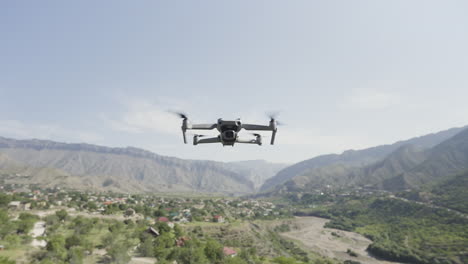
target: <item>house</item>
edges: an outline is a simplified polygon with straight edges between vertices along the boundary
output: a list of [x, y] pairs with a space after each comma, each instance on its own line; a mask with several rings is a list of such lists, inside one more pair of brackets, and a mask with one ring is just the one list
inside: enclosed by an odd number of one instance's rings
[[8, 204], [8, 208], [13, 209], [20, 209], [21, 203], [20, 201], [13, 201]]
[[160, 217], [156, 220], [159, 222], [163, 222], [168, 223], [169, 221], [170, 220], [166, 217]]
[[180, 217], [179, 223], [188, 223], [189, 221], [187, 218], [183, 217], [181, 219]]
[[5, 246], [4, 245], [0, 245], [0, 251], [4, 250], [5, 248]]
[[160, 235], [160, 233], [152, 227], [148, 227], [150, 228], [146, 231], [149, 231], [147, 232], [156, 237]]
[[23, 210], [31, 210], [31, 203], [25, 203], [23, 206]]
[[213, 221], [219, 223], [224, 223], [225, 221], [224, 217], [220, 215], [216, 215], [213, 217]]
[[167, 223], [169, 227], [173, 229], [175, 226], [176, 225], [172, 222], [169, 222]]
[[228, 247], [224, 247], [223, 250], [224, 255], [226, 256], [233, 257], [237, 256], [237, 252], [233, 249]]

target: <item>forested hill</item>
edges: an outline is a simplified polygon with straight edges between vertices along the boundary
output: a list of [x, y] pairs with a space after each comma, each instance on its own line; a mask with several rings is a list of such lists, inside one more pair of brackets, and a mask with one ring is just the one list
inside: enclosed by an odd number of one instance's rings
[[424, 264], [443, 263], [460, 264], [468, 262], [468, 256], [466, 250], [468, 243], [468, 219], [448, 210], [440, 208], [433, 208], [428, 206], [396, 199], [366, 198], [364, 199], [350, 199], [336, 204], [321, 211], [314, 213], [331, 218], [331, 222], [326, 226], [329, 227], [358, 232], [370, 238], [373, 242], [368, 249], [373, 255], [386, 259], [406, 263]]

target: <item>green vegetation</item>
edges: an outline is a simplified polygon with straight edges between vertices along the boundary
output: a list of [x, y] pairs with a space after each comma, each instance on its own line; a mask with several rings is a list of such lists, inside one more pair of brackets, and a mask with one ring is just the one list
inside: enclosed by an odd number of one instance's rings
[[0, 264], [15, 264], [15, 261], [9, 259], [5, 257], [0, 257]]
[[6, 210], [0, 208], [0, 243], [10, 249], [16, 248], [21, 245], [27, 244], [31, 241], [31, 237], [28, 234], [33, 227], [35, 222], [39, 219], [37, 216], [30, 214], [26, 213], [22, 213], [19, 215], [17, 220], [13, 220], [8, 214]]
[[400, 197], [410, 200], [418, 201], [426, 203], [430, 203], [438, 206], [448, 208], [463, 213], [468, 214], [468, 192], [466, 191], [468, 188], [468, 170], [467, 172], [454, 176], [439, 182], [428, 184], [420, 190], [414, 190], [401, 192], [397, 194]]
[[395, 199], [378, 199], [349, 200], [339, 203], [317, 213], [332, 218], [327, 227], [359, 232], [374, 241], [368, 249], [372, 254], [386, 259], [405, 262], [426, 264], [435, 263], [466, 263], [468, 259], [464, 252], [468, 246], [468, 223], [467, 219], [444, 209], [431, 208], [427, 206]]
[[[290, 231], [290, 220], [285, 220], [290, 214], [287, 210], [270, 202], [250, 199], [228, 199], [224, 198], [206, 199], [136, 195], [85, 193], [55, 189], [42, 190], [29, 186], [29, 191], [0, 194], [0, 244], [5, 245], [4, 256], [14, 259], [21, 256], [22, 260], [32, 264], [67, 263], [79, 264], [98, 263], [128, 263], [132, 257], [149, 257], [160, 263], [172, 263], [174, 260], [181, 264], [271, 264], [275, 263], [314, 264], [329, 264], [334, 262], [305, 251], [293, 242], [282, 238], [278, 233]], [[43, 237], [35, 238], [45, 240], [47, 244], [45, 248], [33, 248], [31, 244], [32, 238], [28, 235], [35, 223], [40, 220], [45, 222], [46, 232]], [[40, 219], [31, 212], [47, 210], [47, 215]], [[226, 247], [236, 252], [234, 257], [226, 256], [224, 251]], [[10, 210], [6, 208], [12, 201], [16, 201]], [[220, 222], [214, 215], [224, 216]], [[29, 205], [36, 210], [26, 211]], [[173, 221], [170, 225], [165, 221]], [[9, 261], [5, 258], [1, 261]]]
[[432, 193], [435, 197], [432, 197], [433, 202], [438, 205], [456, 210], [468, 214], [468, 172], [464, 173], [465, 174], [458, 175], [453, 178], [448, 180], [433, 188], [432, 189]]
[[358, 257], [358, 254], [352, 250], [351, 249], [347, 249], [346, 253], [351, 256], [354, 257]]
[[[128, 263], [132, 257], [151, 257], [161, 263], [171, 263], [175, 260], [181, 264], [191, 263], [236, 264], [318, 264], [335, 262], [308, 251], [298, 242], [282, 237], [281, 233], [296, 229], [294, 222], [286, 218], [295, 211], [307, 215], [314, 215], [332, 219], [326, 226], [361, 233], [373, 241], [368, 249], [372, 254], [386, 259], [421, 264], [467, 263], [465, 250], [468, 246], [468, 220], [457, 213], [444, 209], [431, 207], [397, 198], [384, 198], [385, 194], [371, 195], [348, 192], [343, 196], [332, 192], [315, 194], [291, 194], [276, 205], [267, 201], [247, 199], [224, 199], [165, 198], [139, 195], [99, 194], [58, 191], [51, 190], [44, 201], [37, 199], [45, 196], [44, 192], [37, 191], [35, 201], [29, 193], [0, 195], [0, 244], [4, 245], [8, 253], [4, 255], [12, 259], [21, 255], [33, 264], [61, 263]], [[22, 207], [35, 202], [35, 209], [61, 205], [42, 219], [46, 224], [46, 248], [31, 250], [27, 257], [25, 252], [31, 249], [29, 233], [39, 217], [22, 209], [6, 209], [12, 200]], [[226, 246], [238, 254], [234, 257], [226, 257], [223, 251]], [[359, 263], [351, 259], [359, 255], [348, 248], [349, 259], [346, 263]], [[214, 222], [214, 215], [223, 216], [223, 221]], [[453, 178], [460, 184], [465, 179]], [[332, 232], [333, 237], [341, 237], [337, 232]], [[176, 222], [168, 225], [167, 220]]]

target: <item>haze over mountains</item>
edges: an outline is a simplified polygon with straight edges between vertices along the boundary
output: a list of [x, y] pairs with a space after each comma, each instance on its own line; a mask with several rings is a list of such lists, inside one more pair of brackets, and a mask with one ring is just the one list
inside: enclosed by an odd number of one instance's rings
[[452, 129], [387, 145], [379, 146], [361, 150], [349, 150], [339, 154], [322, 155], [290, 166], [283, 164], [275, 164], [260, 160], [225, 163], [210, 161], [186, 160], [158, 155], [148, 151], [131, 147], [123, 148], [112, 148], [86, 144], [71, 144], [42, 140], [17, 140], [0, 137], [0, 183], [36, 184], [43, 187], [64, 187], [85, 190], [128, 192], [197, 192], [239, 195], [253, 193], [259, 190], [268, 196], [286, 192], [304, 192], [330, 188], [364, 187], [395, 191], [419, 187], [468, 170], [468, 131], [465, 127]]

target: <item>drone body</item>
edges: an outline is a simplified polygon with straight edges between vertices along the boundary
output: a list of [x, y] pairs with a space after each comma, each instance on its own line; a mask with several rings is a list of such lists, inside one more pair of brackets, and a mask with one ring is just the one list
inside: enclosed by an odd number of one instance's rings
[[258, 134], [252, 134], [256, 137], [253, 139], [242, 139], [239, 137], [239, 133], [242, 129], [254, 131], [272, 131], [271, 144], [272, 146], [274, 143], [278, 124], [274, 117], [272, 116], [268, 125], [246, 124], [242, 123], [240, 119], [232, 120], [228, 120], [218, 119], [217, 123], [209, 124], [191, 124], [185, 114], [179, 113], [177, 114], [183, 119], [182, 124], [182, 130], [184, 142], [187, 145], [186, 132], [188, 130], [210, 130], [217, 129], [220, 134], [216, 137], [204, 138], [206, 136], [200, 135], [194, 135], [193, 141], [193, 145], [213, 143], [220, 143], [224, 146], [232, 146], [236, 143], [253, 144], [262, 145], [262, 136]]

